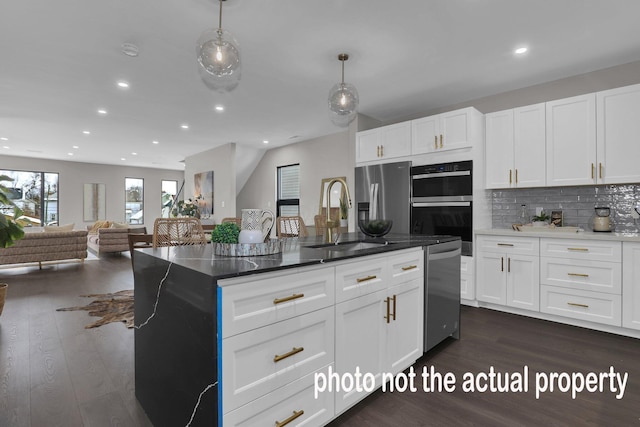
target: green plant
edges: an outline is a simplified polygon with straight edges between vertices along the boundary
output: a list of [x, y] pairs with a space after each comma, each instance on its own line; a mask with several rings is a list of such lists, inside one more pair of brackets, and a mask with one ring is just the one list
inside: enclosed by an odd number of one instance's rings
[[[23, 227], [29, 223], [28, 220], [21, 218], [23, 214], [22, 210], [15, 205], [9, 197], [9, 193], [7, 187], [1, 182], [6, 181], [12, 182], [14, 180], [5, 175], [0, 175], [0, 205], [3, 209], [3, 211], [0, 215], [0, 248], [6, 248], [11, 246], [24, 237]], [[8, 208], [13, 210], [12, 214], [7, 214], [3, 212]]]
[[229, 243], [233, 244], [238, 243], [238, 237], [240, 232], [240, 228], [234, 223], [224, 223], [217, 225], [211, 234], [211, 241], [217, 243]]
[[192, 198], [187, 200], [179, 200], [172, 211], [173, 215], [175, 216], [179, 215], [192, 217], [196, 217], [198, 212], [198, 205], [192, 201]]
[[550, 218], [543, 210], [539, 215], [534, 216], [532, 219], [533, 222], [545, 222], [551, 219]]

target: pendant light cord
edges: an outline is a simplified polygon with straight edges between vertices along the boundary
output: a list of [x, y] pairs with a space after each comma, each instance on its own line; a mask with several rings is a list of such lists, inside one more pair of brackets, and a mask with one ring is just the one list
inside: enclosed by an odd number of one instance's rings
[[223, 0], [219, 0], [220, 5], [219, 14], [219, 30], [222, 30], [222, 8]]

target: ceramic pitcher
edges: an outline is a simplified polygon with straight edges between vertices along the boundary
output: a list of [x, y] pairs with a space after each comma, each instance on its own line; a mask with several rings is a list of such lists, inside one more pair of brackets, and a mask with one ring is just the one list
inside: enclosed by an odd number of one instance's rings
[[242, 209], [241, 230], [257, 230], [261, 231], [262, 241], [265, 241], [269, 236], [272, 228], [275, 222], [275, 217], [272, 211], [265, 209]]

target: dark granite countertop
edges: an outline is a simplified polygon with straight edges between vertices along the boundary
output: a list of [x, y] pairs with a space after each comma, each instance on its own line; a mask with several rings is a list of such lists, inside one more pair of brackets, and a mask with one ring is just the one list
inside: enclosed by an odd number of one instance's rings
[[390, 234], [381, 238], [369, 238], [359, 233], [347, 233], [341, 235], [338, 241], [338, 247], [345, 242], [368, 242], [381, 243], [381, 245], [365, 249], [354, 250], [350, 249], [342, 250], [324, 247], [316, 248], [311, 247], [324, 244], [323, 237], [289, 238], [285, 239], [283, 251], [274, 255], [242, 257], [213, 256], [211, 243], [205, 246], [188, 246], [166, 247], [151, 249], [138, 249], [145, 253], [212, 276], [214, 280], [239, 276], [261, 273], [283, 269], [307, 266], [404, 249], [423, 246], [460, 239], [459, 237], [445, 236], [425, 236], [402, 234]]

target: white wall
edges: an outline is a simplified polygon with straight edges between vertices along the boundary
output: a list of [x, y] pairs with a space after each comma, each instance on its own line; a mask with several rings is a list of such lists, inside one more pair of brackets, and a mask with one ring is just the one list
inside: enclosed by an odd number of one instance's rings
[[218, 224], [224, 217], [236, 217], [236, 143], [229, 143], [195, 155], [185, 158], [185, 184], [181, 198], [188, 199], [194, 197], [194, 175], [198, 173], [210, 171], [214, 171], [214, 204], [213, 221]]
[[23, 157], [0, 155], [0, 170], [15, 170], [59, 173], [59, 224], [75, 223], [75, 228], [81, 229], [93, 222], [83, 222], [83, 184], [88, 183], [104, 183], [106, 190], [106, 219], [124, 223], [125, 213], [125, 177], [144, 179], [144, 219], [148, 232], [152, 229], [154, 220], [161, 215], [161, 180], [177, 180], [179, 186], [184, 176], [182, 171], [120, 166], [29, 158]]
[[[349, 189], [353, 192], [354, 184], [355, 120], [348, 130], [338, 133], [268, 150], [239, 194], [236, 202], [237, 216], [240, 216], [240, 210], [244, 208], [267, 208], [275, 212], [277, 178], [276, 173], [277, 167], [300, 163], [300, 213], [306, 225], [314, 226], [314, 216], [318, 213], [322, 178], [346, 176]], [[353, 221], [353, 208], [349, 214], [349, 220]]]

